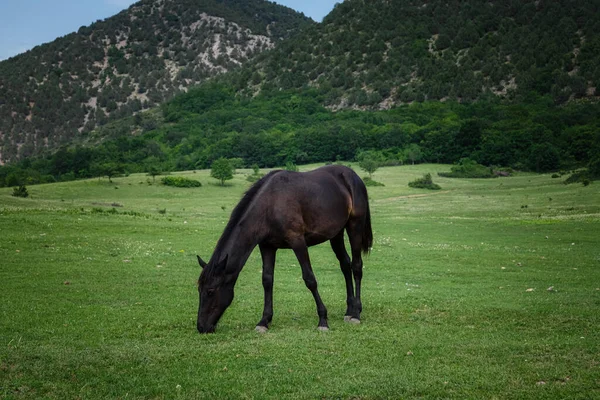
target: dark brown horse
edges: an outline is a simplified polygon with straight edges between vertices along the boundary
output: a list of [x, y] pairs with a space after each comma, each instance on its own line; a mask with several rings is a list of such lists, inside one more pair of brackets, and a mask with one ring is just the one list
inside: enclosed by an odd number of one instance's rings
[[[367, 191], [363, 182], [351, 168], [336, 165], [323, 167], [310, 172], [301, 173], [278, 170], [270, 173], [254, 184], [245, 194], [233, 212], [208, 264], [198, 257], [202, 269], [198, 287], [200, 300], [198, 313], [197, 328], [200, 333], [214, 332], [217, 322], [233, 300], [235, 283], [252, 250], [258, 245], [261, 253], [263, 266], [262, 279], [264, 290], [264, 312], [255, 330], [266, 332], [273, 316], [272, 298], [273, 280], [276, 251], [281, 248], [292, 248], [302, 269], [302, 276], [316, 303], [320, 330], [328, 330], [327, 311], [317, 289], [317, 282], [310, 263], [308, 247], [328, 241], [337, 257], [346, 282], [347, 300], [346, 321], [359, 323], [362, 306], [360, 297], [361, 293], [362, 264], [361, 251], [367, 253], [372, 245], [372, 233]], [[348, 234], [352, 256], [352, 261], [344, 247], [344, 228]]]

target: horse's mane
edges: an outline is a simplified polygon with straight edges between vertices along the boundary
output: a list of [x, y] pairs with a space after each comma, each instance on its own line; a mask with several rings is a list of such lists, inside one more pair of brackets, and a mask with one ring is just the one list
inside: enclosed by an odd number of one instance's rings
[[255, 183], [247, 190], [240, 201], [233, 210], [229, 220], [214, 250], [211, 260], [205, 268], [202, 275], [206, 275], [208, 277], [216, 272], [215, 268], [223, 258], [223, 249], [226, 242], [237, 224], [243, 217], [249, 206], [265, 183], [282, 170], [275, 170], [270, 172]]

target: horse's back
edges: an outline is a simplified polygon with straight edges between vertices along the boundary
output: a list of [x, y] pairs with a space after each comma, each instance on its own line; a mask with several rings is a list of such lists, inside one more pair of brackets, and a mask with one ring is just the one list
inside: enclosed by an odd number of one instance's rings
[[263, 214], [269, 219], [268, 224], [271, 228], [271, 240], [279, 241], [276, 237], [286, 238], [303, 236], [308, 245], [321, 243], [334, 237], [345, 227], [348, 221], [356, 212], [355, 198], [356, 186], [362, 184], [360, 178], [348, 167], [333, 165], [324, 167], [308, 172], [299, 172], [281, 171], [272, 175], [259, 196]]
[[333, 213], [340, 210], [347, 212], [352, 203], [350, 190], [344, 182], [341, 174], [348, 171], [331, 166], [327, 166], [308, 172], [301, 172], [281, 171], [273, 176], [262, 194], [272, 207], [299, 208], [306, 212], [314, 214]]

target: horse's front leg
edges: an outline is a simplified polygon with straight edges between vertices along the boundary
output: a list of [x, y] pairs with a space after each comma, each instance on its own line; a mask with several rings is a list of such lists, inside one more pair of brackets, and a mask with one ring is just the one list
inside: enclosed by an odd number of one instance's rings
[[263, 333], [267, 331], [270, 323], [271, 323], [273, 315], [273, 292], [274, 270], [277, 249], [271, 247], [260, 245], [259, 247], [261, 254], [263, 266], [262, 273], [262, 280], [264, 291], [264, 308], [262, 317], [256, 327], [256, 331]]
[[327, 319], [327, 309], [322, 301], [317, 288], [317, 281], [311, 266], [308, 249], [304, 241], [303, 241], [293, 246], [292, 247], [295, 254], [300, 264], [302, 271], [302, 276], [308, 289], [310, 290], [314, 298], [317, 308], [319, 319], [318, 329], [324, 331], [329, 330]]

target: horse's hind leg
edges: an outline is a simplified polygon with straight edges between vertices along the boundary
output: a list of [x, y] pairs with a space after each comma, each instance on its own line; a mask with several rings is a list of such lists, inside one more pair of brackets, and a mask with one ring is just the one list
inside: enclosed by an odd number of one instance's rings
[[344, 319], [346, 321], [350, 321], [354, 313], [353, 311], [354, 305], [354, 289], [352, 279], [352, 273], [351, 260], [346, 250], [344, 242], [344, 232], [343, 230], [337, 235], [331, 239], [330, 244], [340, 264], [341, 269], [345, 279], [347, 295], [347, 308]]
[[262, 278], [262, 282], [264, 290], [264, 308], [262, 317], [256, 327], [256, 331], [261, 332], [266, 332], [272, 320], [273, 314], [273, 291], [274, 269], [276, 254], [277, 249], [262, 245], [259, 246], [263, 263]]
[[317, 281], [311, 266], [308, 249], [304, 241], [302, 240], [294, 244], [292, 248], [300, 264], [302, 271], [302, 276], [308, 289], [310, 290], [314, 298], [317, 308], [319, 319], [318, 330], [328, 330], [327, 314], [327, 310], [321, 298], [317, 289]]
[[362, 254], [361, 255], [362, 247], [362, 228], [360, 220], [351, 220], [347, 227], [347, 231], [349, 238], [351, 248], [352, 258], [351, 267], [355, 285], [355, 295], [353, 299], [353, 306], [351, 322], [360, 323], [360, 314], [362, 310], [361, 295], [362, 267], [363, 269]]

